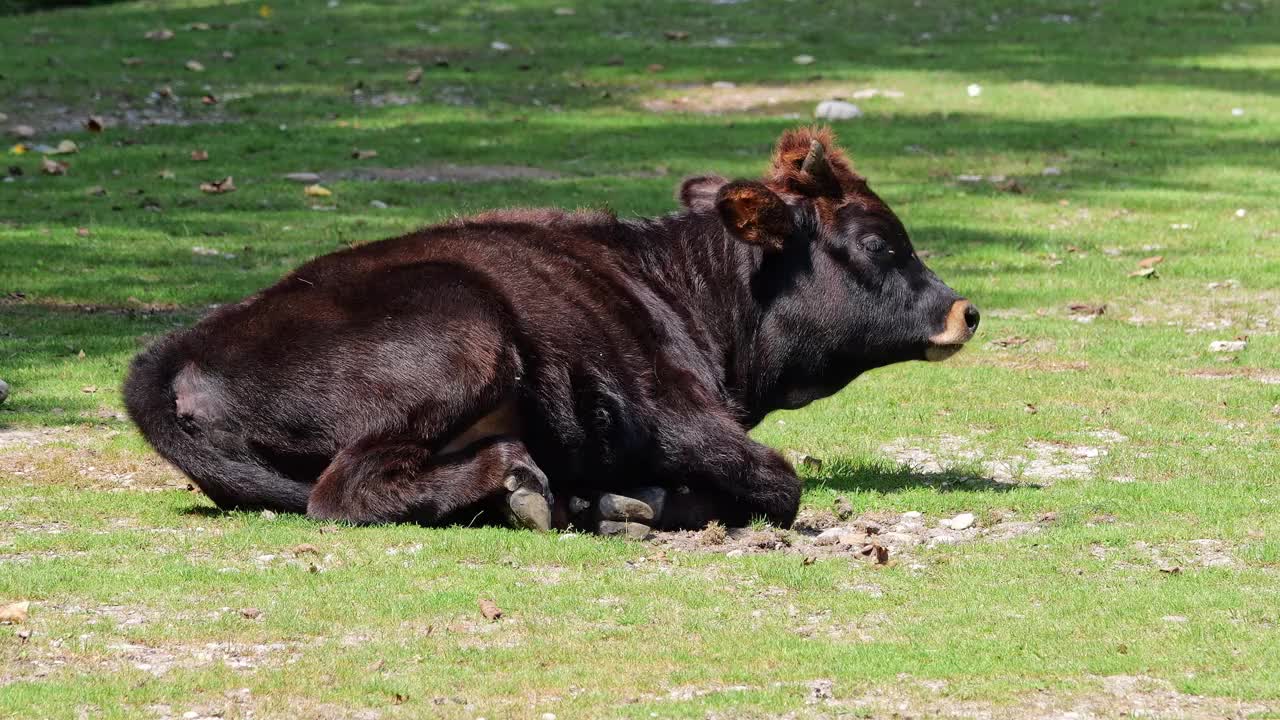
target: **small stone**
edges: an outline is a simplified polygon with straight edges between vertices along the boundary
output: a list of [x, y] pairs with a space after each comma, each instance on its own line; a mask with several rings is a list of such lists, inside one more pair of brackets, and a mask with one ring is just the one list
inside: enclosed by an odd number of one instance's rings
[[491, 49], [496, 51], [503, 52], [509, 51], [511, 47], [508, 43], [501, 41], [493, 41], [490, 45]]
[[1062, 174], [1062, 170], [1055, 166], [1047, 166], [1042, 171], [1042, 175], [1047, 176], [1059, 176]]
[[909, 520], [913, 520], [918, 519], [922, 517], [922, 513], [918, 511], [910, 511], [903, 513], [902, 518]]
[[377, 200], [370, 201], [370, 206], [376, 209], [388, 209], [388, 204], [382, 201]]
[[284, 175], [285, 179], [295, 182], [311, 184], [319, 182], [321, 178], [319, 174], [307, 172], [298, 172]]
[[540, 716], [541, 720], [557, 720], [556, 714], [548, 712], [549, 713], [544, 713]]
[[21, 139], [30, 139], [36, 135], [35, 129], [27, 125], [15, 125], [10, 130], [10, 134]]
[[1242, 340], [1234, 340], [1230, 341], [1212, 341], [1208, 349], [1212, 352], [1237, 352], [1242, 351], [1247, 347], [1247, 342]]
[[836, 540], [837, 545], [850, 547], [859, 546], [864, 542], [865, 536], [850, 532], [846, 531], [838, 536]]
[[810, 65], [816, 60], [812, 55], [804, 54], [793, 57], [793, 63], [800, 65]]
[[845, 101], [835, 100], [825, 100], [818, 104], [814, 113], [815, 119], [844, 120], [862, 117], [863, 113], [857, 105]]
[[728, 81], [714, 81], [711, 86], [714, 89], [733, 89], [737, 87], [736, 83]]
[[974, 83], [967, 86], [966, 90], [969, 97], [979, 97], [982, 93], [982, 87], [978, 84]]
[[945, 526], [957, 531], [967, 529], [974, 525], [976, 518], [972, 513], [963, 513], [943, 522]]
[[1238, 107], [1232, 108], [1231, 113], [1234, 116], [1239, 117], [1245, 115], [1245, 109]]
[[726, 553], [725, 558], [734, 558], [739, 557], [745, 554], [743, 549], [735, 549]]
[[643, 540], [648, 536], [651, 530], [650, 526], [638, 523], [630, 522], [619, 522], [606, 520], [599, 523], [598, 528], [599, 534], [607, 536], [618, 536], [634, 540]]
[[638, 499], [612, 493], [607, 493], [600, 496], [598, 503], [598, 507], [601, 517], [613, 520], [638, 520], [642, 522], [649, 523], [653, 521], [655, 516], [654, 511], [649, 505]]
[[845, 528], [837, 527], [825, 530], [815, 537], [813, 544], [819, 546], [827, 546], [836, 544], [840, 537], [849, 531]]
[[1235, 211], [1235, 216], [1238, 218], [1244, 218], [1247, 214], [1247, 210], [1243, 208], [1240, 208]]
[[277, 517], [276, 513], [270, 510], [262, 510], [261, 513], [261, 518], [265, 520], [273, 520]]
[[883, 542], [892, 546], [901, 546], [899, 547], [913, 546], [919, 544], [919, 538], [913, 534], [895, 531], [886, 533], [881, 536]]
[[249, 607], [241, 610], [240, 612], [241, 616], [247, 619], [252, 620], [256, 619], [262, 616], [262, 611], [256, 608]]
[[828, 679], [819, 679], [810, 683], [809, 690], [809, 695], [807, 702], [812, 704], [831, 699], [833, 698], [833, 681]]

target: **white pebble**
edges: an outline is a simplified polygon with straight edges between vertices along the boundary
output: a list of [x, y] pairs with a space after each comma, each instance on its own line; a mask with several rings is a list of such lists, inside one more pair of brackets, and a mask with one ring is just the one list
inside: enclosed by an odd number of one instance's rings
[[1055, 166], [1047, 166], [1042, 171], [1042, 175], [1047, 176], [1058, 176], [1062, 174], [1061, 169]]
[[1245, 208], [1240, 208], [1235, 211], [1235, 216], [1239, 218], [1243, 218], [1248, 214]]
[[976, 517], [971, 513], [963, 513], [943, 522], [944, 525], [954, 530], [965, 530], [972, 526], [976, 522]]
[[557, 720], [557, 716], [553, 713], [548, 712], [541, 715], [541, 720]]
[[860, 118], [863, 114], [858, 106], [845, 101], [833, 100], [826, 100], [818, 103], [814, 114], [815, 118], [831, 120], [842, 120]]
[[370, 200], [370, 206], [377, 209], [386, 209], [389, 207], [387, 203], [379, 200]]
[[982, 87], [978, 84], [974, 83], [967, 86], [967, 93], [969, 97], [977, 97], [981, 95], [982, 91]]
[[800, 65], [807, 65], [811, 64], [816, 60], [813, 56], [805, 54], [801, 54], [794, 57], [793, 62]]
[[910, 511], [903, 513], [902, 517], [906, 519], [917, 519], [922, 517], [922, 513], [918, 511]]
[[712, 83], [712, 88], [717, 89], [731, 89], [736, 88], [736, 83], [729, 81], [716, 81]]
[[490, 46], [494, 50], [498, 51], [503, 52], [507, 51], [511, 49], [510, 45], [502, 41], [493, 41]]
[[1237, 107], [1231, 110], [1231, 114], [1237, 117], [1245, 115], [1245, 109]]

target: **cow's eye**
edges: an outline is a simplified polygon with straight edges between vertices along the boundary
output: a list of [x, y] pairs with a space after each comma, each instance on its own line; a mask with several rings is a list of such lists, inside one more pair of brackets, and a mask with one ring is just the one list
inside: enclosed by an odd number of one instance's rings
[[883, 238], [878, 235], [872, 234], [864, 236], [861, 240], [861, 243], [866, 252], [874, 255], [878, 255], [885, 252], [888, 248], [887, 244]]

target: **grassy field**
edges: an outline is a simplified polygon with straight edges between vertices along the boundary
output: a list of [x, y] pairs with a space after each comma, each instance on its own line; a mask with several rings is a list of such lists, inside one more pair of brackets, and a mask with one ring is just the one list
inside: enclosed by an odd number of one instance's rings
[[[0, 411], [0, 602], [30, 601], [26, 622], [0, 628], [0, 717], [452, 718], [1029, 717], [1280, 717], [1280, 7], [1272, 0], [870, 2], [463, 2], [190, 0], [117, 3], [0, 18], [0, 127], [31, 126], [35, 137], [8, 136], [0, 198], [0, 375], [13, 389]], [[888, 367], [807, 410], [771, 415], [755, 432], [761, 441], [823, 460], [806, 468], [805, 529], [782, 534], [762, 527], [726, 538], [672, 536], [645, 543], [495, 529], [323, 526], [297, 517], [218, 512], [149, 450], [123, 417], [119, 385], [130, 357], [150, 339], [269, 283], [311, 256], [485, 208], [511, 205], [610, 206], [621, 214], [665, 214], [680, 177], [707, 171], [748, 177], [762, 172], [772, 141], [829, 97], [855, 98], [865, 116], [835, 126], [858, 166], [899, 213], [933, 269], [985, 311], [979, 338], [948, 364]], [[891, 558], [879, 566], [846, 545], [814, 546], [812, 533], [831, 524], [880, 527]], [[40, 147], [76, 142], [64, 175], [43, 174]], [[316, 172], [330, 196], [309, 195], [285, 173]], [[976, 526], [953, 533], [938, 523], [967, 511]], [[198, 186], [231, 176], [235, 192], [206, 194]], [[494, 622], [481, 615], [481, 598], [505, 612]], [[1210, 343], [1240, 339], [1244, 349], [1213, 352]], [[100, 134], [82, 127], [91, 113], [106, 121]], [[1129, 276], [1155, 255], [1154, 275]]]

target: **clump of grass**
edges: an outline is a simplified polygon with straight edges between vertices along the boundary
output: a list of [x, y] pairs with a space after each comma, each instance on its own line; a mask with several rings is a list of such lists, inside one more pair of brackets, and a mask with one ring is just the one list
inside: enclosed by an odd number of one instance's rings
[[726, 527], [717, 521], [712, 521], [699, 533], [698, 538], [699, 544], [706, 546], [716, 546], [723, 545], [726, 541], [728, 536]]

